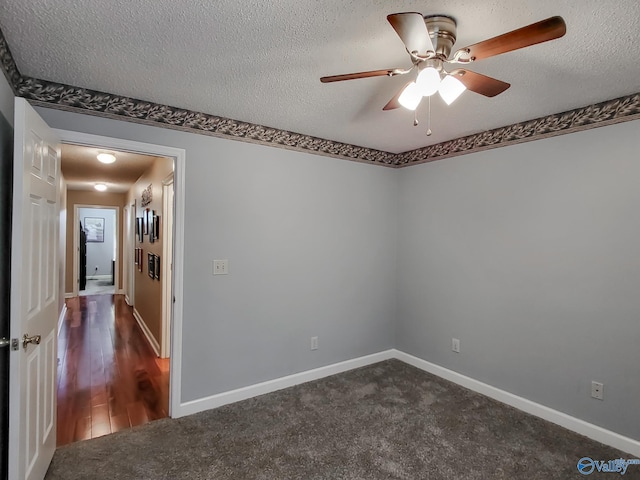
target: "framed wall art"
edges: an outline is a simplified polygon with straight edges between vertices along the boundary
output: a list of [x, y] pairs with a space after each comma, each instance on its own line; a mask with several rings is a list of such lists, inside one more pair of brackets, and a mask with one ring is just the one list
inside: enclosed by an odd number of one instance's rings
[[104, 235], [105, 219], [97, 217], [84, 217], [84, 225], [86, 236], [86, 242], [104, 243]]
[[148, 253], [148, 275], [152, 278], [156, 277], [155, 276], [155, 255], [151, 253]]
[[152, 209], [148, 216], [149, 224], [149, 229], [148, 227], [149, 235], [149, 242], [153, 244], [156, 238], [155, 234], [155, 224], [154, 226], [155, 218], [155, 211], [153, 210]]
[[149, 186], [145, 188], [142, 192], [141, 199], [141, 206], [145, 206], [150, 204], [152, 201], [153, 195], [153, 191], [152, 184], [149, 185]]
[[155, 255], [155, 259], [154, 271], [155, 279], [161, 280], [160, 279], [160, 257], [157, 255]]
[[149, 225], [149, 214], [150, 210], [148, 208], [144, 210], [143, 215], [143, 235], [148, 235], [149, 231], [148, 229]]
[[138, 241], [139, 243], [143, 243], [144, 236], [143, 233], [143, 218], [141, 217], [137, 217], [136, 220], [136, 233], [138, 237]]

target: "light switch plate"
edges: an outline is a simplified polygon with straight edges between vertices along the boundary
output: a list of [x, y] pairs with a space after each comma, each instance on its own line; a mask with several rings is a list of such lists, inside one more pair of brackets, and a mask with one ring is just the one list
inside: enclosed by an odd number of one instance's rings
[[225, 275], [229, 273], [228, 263], [228, 259], [223, 259], [221, 260], [213, 260], [213, 275]]

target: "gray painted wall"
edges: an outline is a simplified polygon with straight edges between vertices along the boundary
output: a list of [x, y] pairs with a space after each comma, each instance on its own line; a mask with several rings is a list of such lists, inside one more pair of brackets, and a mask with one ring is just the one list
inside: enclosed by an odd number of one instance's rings
[[[640, 439], [638, 407], [640, 400], [640, 164], [636, 142], [640, 134], [640, 120], [417, 166], [399, 171], [398, 314], [396, 329], [396, 348], [434, 363], [630, 437]], [[605, 401], [590, 398], [590, 381], [604, 382]], [[451, 337], [461, 339], [461, 354], [451, 352]]]
[[[106, 275], [110, 276], [112, 273], [112, 260], [115, 260], [115, 235], [116, 211], [112, 209], [88, 208], [78, 208], [79, 220], [85, 229], [85, 217], [104, 218], [104, 242], [87, 242], [87, 276], [102, 275]], [[98, 267], [97, 274], [94, 270]]]
[[[408, 168], [399, 171], [197, 135], [40, 108], [41, 115], [54, 127], [179, 147], [187, 149], [183, 402], [396, 346], [406, 352], [633, 438], [640, 438], [640, 427], [635, 410], [640, 394], [640, 327], [640, 297], [636, 294], [640, 279], [639, 165], [634, 142], [640, 131], [637, 121]], [[211, 259], [229, 258], [231, 275], [211, 277]], [[605, 383], [605, 402], [589, 398], [591, 379]], [[462, 352], [454, 355], [450, 348], [452, 336], [462, 339]], [[320, 336], [320, 351], [309, 352], [309, 336]]]
[[[182, 402], [392, 348], [395, 311], [395, 262], [397, 177], [387, 168], [141, 125], [41, 108], [39, 112], [52, 127], [177, 147], [186, 149], [186, 190]], [[212, 259], [229, 259], [230, 275], [212, 277]], [[310, 337], [318, 335], [320, 347], [318, 351], [310, 351]]]
[[0, 112], [12, 127], [14, 122], [14, 98], [13, 92], [7, 81], [5, 76], [2, 74], [0, 74]]

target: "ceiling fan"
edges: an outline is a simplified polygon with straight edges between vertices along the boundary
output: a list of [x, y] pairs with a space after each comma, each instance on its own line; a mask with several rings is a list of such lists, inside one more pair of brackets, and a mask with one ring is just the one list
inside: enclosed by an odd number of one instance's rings
[[429, 97], [437, 92], [449, 106], [466, 89], [488, 97], [496, 96], [509, 88], [511, 84], [462, 68], [456, 68], [450, 71], [444, 69], [447, 64], [467, 64], [504, 53], [562, 37], [566, 32], [566, 25], [561, 17], [555, 16], [460, 49], [451, 55], [451, 51], [456, 39], [456, 22], [452, 17], [445, 15], [431, 15], [427, 16], [414, 12], [388, 14], [387, 19], [404, 44], [413, 64], [409, 69], [396, 68], [321, 77], [321, 82], [325, 83], [371, 77], [404, 75], [416, 71], [416, 78], [409, 82], [384, 106], [383, 110], [391, 110], [402, 106], [411, 110], [415, 110], [423, 97]]

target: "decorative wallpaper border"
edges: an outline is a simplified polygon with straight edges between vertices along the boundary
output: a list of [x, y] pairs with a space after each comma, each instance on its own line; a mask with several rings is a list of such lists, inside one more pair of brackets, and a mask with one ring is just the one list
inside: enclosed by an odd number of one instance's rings
[[13, 90], [14, 94], [16, 94], [16, 85], [18, 85], [22, 77], [22, 76], [18, 70], [3, 33], [0, 29], [0, 64], [9, 84]]
[[444, 142], [430, 146], [398, 154], [394, 160], [394, 165], [400, 167], [433, 161], [456, 156], [550, 137], [632, 120], [640, 118], [640, 93], [631, 95], [572, 110], [535, 119]]
[[36, 105], [190, 132], [237, 140], [344, 159], [398, 168], [452, 157], [464, 154], [510, 145], [632, 120], [640, 118], [640, 93], [618, 98], [585, 107], [487, 131], [398, 154], [343, 143], [311, 136], [170, 106], [24, 76], [19, 72], [2, 31], [0, 29], [0, 64], [15, 94], [25, 98]]

